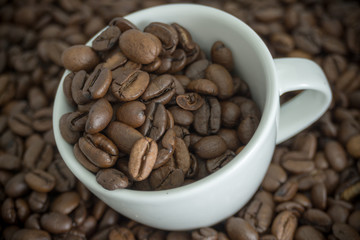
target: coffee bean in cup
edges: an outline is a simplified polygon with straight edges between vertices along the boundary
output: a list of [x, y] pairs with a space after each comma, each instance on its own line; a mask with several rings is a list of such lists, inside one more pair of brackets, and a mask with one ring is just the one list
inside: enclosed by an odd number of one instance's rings
[[73, 112], [62, 115], [60, 127], [62, 136], [68, 143], [73, 144], [75, 157], [85, 168], [94, 173], [99, 184], [108, 189], [128, 188], [142, 190], [157, 190], [174, 188], [202, 178], [224, 167], [249, 142], [259, 123], [261, 116], [259, 108], [251, 98], [250, 90], [240, 91], [238, 86], [247, 84], [233, 71], [234, 61], [231, 50], [220, 40], [213, 43], [211, 50], [211, 57], [207, 58], [199, 45], [193, 40], [190, 32], [181, 24], [153, 22], [147, 25], [142, 31], [123, 18], [117, 18], [112, 20], [107, 28], [96, 37], [91, 46], [74, 46], [65, 50], [62, 56], [63, 65], [71, 71], [66, 77], [63, 87], [68, 103], [73, 106]]

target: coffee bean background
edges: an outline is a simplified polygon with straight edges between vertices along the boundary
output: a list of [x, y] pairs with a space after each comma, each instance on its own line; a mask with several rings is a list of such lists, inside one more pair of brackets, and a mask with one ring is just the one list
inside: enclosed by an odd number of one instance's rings
[[[332, 87], [334, 99], [329, 109], [320, 120], [304, 131], [277, 147], [267, 174], [258, 192], [246, 206], [233, 216], [217, 225], [185, 232], [168, 232], [150, 228], [127, 219], [114, 211], [90, 193], [71, 173], [61, 158], [56, 147], [52, 130], [52, 106], [56, 90], [63, 71], [60, 54], [71, 45], [83, 44], [112, 19], [146, 7], [173, 2], [186, 1], [140, 0], [87, 0], [43, 0], [0, 0], [0, 214], [0, 225], [1, 239], [193, 239], [340, 239], [360, 239], [360, 6], [357, 1], [326, 0], [223, 0], [207, 0], [187, 1], [211, 6], [227, 11], [250, 25], [264, 40], [274, 57], [302, 57], [314, 60], [323, 68]], [[297, 93], [296, 92], [281, 97], [282, 103]]]

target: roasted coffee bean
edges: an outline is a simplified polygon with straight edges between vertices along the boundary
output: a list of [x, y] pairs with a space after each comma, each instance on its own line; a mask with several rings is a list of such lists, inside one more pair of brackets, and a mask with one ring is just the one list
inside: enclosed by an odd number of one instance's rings
[[346, 145], [346, 149], [349, 154], [355, 158], [359, 158], [360, 156], [360, 134], [356, 134], [358, 135], [355, 135], [349, 139]]
[[314, 207], [321, 209], [325, 209], [326, 208], [327, 200], [327, 192], [326, 187], [324, 183], [318, 183], [314, 185], [313, 186], [311, 192], [312, 204], [313, 202]]
[[196, 47], [196, 43], [192, 40], [192, 36], [191, 35], [187, 30], [187, 29], [180, 25], [181, 24], [174, 23], [170, 25], [173, 26], [176, 30], [178, 34], [179, 42], [179, 43], [186, 52], [188, 52], [192, 50]]
[[211, 51], [211, 58], [214, 63], [219, 64], [225, 67], [228, 71], [232, 71], [234, 67], [234, 62], [231, 50], [227, 47], [226, 47], [224, 43], [220, 41], [216, 41], [212, 46]]
[[33, 116], [33, 120], [32, 125], [33, 129], [39, 132], [44, 132], [52, 129], [52, 115], [53, 109], [51, 108], [43, 108], [36, 111]]
[[89, 97], [84, 95], [83, 89], [86, 82], [87, 76], [88, 78], [86, 71], [82, 70], [81, 70], [77, 72], [76, 73], [73, 78], [71, 84], [71, 93], [73, 101], [77, 104], [82, 105], [90, 102], [90, 98]]
[[226, 99], [231, 97], [234, 93], [234, 88], [231, 75], [230, 74], [223, 66], [216, 64], [210, 64], [206, 69], [205, 74], [206, 78], [212, 81], [217, 85], [219, 93], [218, 92], [218, 97], [221, 99]]
[[230, 150], [235, 151], [239, 148], [241, 144], [239, 139], [238, 138], [236, 130], [233, 129], [221, 128], [218, 133], [219, 136], [222, 137], [225, 142], [227, 146]]
[[218, 89], [217, 85], [213, 82], [207, 79], [197, 79], [192, 81], [186, 86], [188, 90], [193, 91], [197, 93], [202, 94], [216, 96], [218, 95]]
[[311, 208], [311, 209], [306, 210], [303, 216], [303, 221], [306, 223], [311, 225], [317, 229], [322, 232], [329, 232], [332, 224], [332, 221], [328, 214], [318, 209]]
[[56, 181], [55, 190], [59, 192], [63, 192], [68, 191], [74, 187], [76, 182], [76, 178], [75, 177], [66, 165], [63, 159], [59, 157], [55, 157], [55, 159], [51, 164], [48, 169], [48, 172], [55, 177]]
[[50, 174], [44, 171], [39, 169], [35, 169], [25, 175], [25, 181], [31, 189], [32, 189], [39, 192], [50, 192], [55, 186], [55, 178]]
[[121, 67], [127, 62], [127, 58], [124, 55], [124, 54], [119, 51], [115, 51], [117, 52], [112, 52], [108, 57], [107, 55], [106, 59], [105, 63], [103, 63], [102, 67], [108, 69], [112, 71], [112, 73], [117, 69], [121, 69]]
[[25, 220], [29, 217], [30, 213], [30, 209], [28, 203], [24, 199], [20, 198], [15, 200], [15, 207], [17, 211], [17, 216], [20, 221], [21, 222], [25, 222]]
[[29, 206], [32, 211], [36, 213], [40, 213], [44, 212], [48, 209], [49, 205], [49, 201], [50, 201], [47, 193], [42, 193], [34, 191], [29, 195], [28, 201], [29, 205]]
[[[75, 112], [71, 112], [69, 115], [68, 113], [66, 123], [68, 125], [67, 128], [75, 132], [80, 132], [85, 130], [85, 126], [88, 118], [88, 112], [84, 112], [76, 111]], [[66, 128], [64, 130], [68, 131]], [[65, 116], [64, 114], [63, 117]]]
[[0, 154], [0, 169], [7, 170], [19, 170], [21, 167], [21, 160], [20, 158], [16, 156], [11, 154], [3, 153], [4, 154]]
[[295, 239], [300, 240], [324, 240], [325, 238], [321, 232], [317, 230], [313, 227], [309, 225], [302, 225], [304, 226], [300, 226], [296, 231], [295, 235]]
[[111, 89], [112, 93], [118, 100], [123, 101], [132, 101], [138, 98], [144, 93], [148, 86], [149, 82], [149, 74], [140, 70], [127, 69], [122, 71], [120, 75], [115, 78], [111, 85]]
[[282, 202], [287, 201], [293, 198], [295, 195], [298, 189], [298, 182], [295, 180], [290, 179], [286, 182], [280, 187], [277, 190], [274, 194], [274, 200], [278, 202]]
[[95, 69], [86, 80], [82, 89], [83, 93], [84, 96], [90, 99], [98, 99], [104, 97], [108, 90], [112, 81], [112, 72], [107, 68], [99, 66], [95, 68]]
[[136, 101], [133, 101], [125, 103], [124, 104], [120, 106], [116, 112], [116, 116], [118, 121], [122, 122], [134, 128], [138, 128], [138, 127], [142, 126], [145, 121], [146, 117], [145, 113], [146, 107], [142, 102]]
[[96, 181], [103, 187], [108, 190], [112, 190], [126, 188], [128, 185], [128, 179], [125, 174], [118, 170], [113, 168], [108, 168], [110, 169], [102, 169], [97, 172], [96, 177]]
[[29, 188], [25, 181], [25, 174], [24, 172], [20, 172], [10, 178], [6, 183], [4, 189], [5, 194], [10, 197], [13, 198], [21, 197], [29, 192]]
[[313, 161], [307, 160], [287, 159], [282, 162], [282, 167], [289, 172], [296, 174], [299, 174], [313, 171], [315, 168], [315, 164]]
[[185, 76], [189, 78], [190, 80], [203, 79], [205, 78], [205, 71], [210, 64], [210, 62], [206, 59], [203, 59], [196, 61], [191, 64], [186, 68], [185, 72]]
[[173, 128], [171, 128], [167, 130], [163, 137], [161, 141], [161, 144], [158, 150], [158, 153], [155, 164], [153, 168], [154, 169], [158, 168], [162, 166], [167, 163], [172, 156], [173, 156], [175, 148], [176, 134]]
[[350, 226], [346, 224], [336, 222], [332, 227], [333, 234], [337, 237], [337, 239], [343, 240], [348, 239], [360, 239], [360, 236], [358, 232]]
[[172, 115], [174, 119], [174, 124], [180, 125], [183, 126], [189, 126], [193, 123], [194, 117], [193, 113], [190, 111], [184, 110], [184, 109], [177, 106], [172, 106], [174, 107], [169, 108], [169, 110]]
[[113, 116], [113, 109], [111, 105], [105, 98], [100, 98], [102, 99], [97, 100], [91, 107], [88, 114], [87, 120], [85, 126], [85, 132], [92, 134], [98, 133], [106, 128], [106, 127], [110, 122]]
[[98, 64], [99, 60], [99, 58], [96, 53], [91, 47], [83, 45], [76, 45], [66, 49], [62, 54], [61, 59], [63, 66], [71, 71], [76, 72], [77, 72], [81, 70], [89, 71]]
[[255, 239], [259, 239], [259, 236], [255, 229], [246, 221], [244, 219], [236, 217], [231, 217], [229, 218], [228, 218], [225, 224], [227, 234], [229, 235], [230, 239]]
[[194, 114], [194, 121], [193, 126], [197, 133], [201, 134], [202, 135], [214, 134], [218, 132], [220, 128], [221, 120], [221, 106], [219, 102], [216, 98], [212, 97], [206, 97], [205, 100], [204, 98], [205, 102]]
[[271, 192], [275, 192], [287, 179], [287, 175], [283, 168], [277, 164], [271, 163], [266, 174], [262, 183], [262, 187], [266, 190]]
[[223, 167], [228, 163], [235, 157], [235, 153], [233, 151], [229, 150], [227, 150], [221, 155], [217, 157], [212, 159], [208, 159], [206, 162], [206, 166], [209, 173], [212, 173], [218, 170]]
[[175, 140], [174, 148], [175, 148], [174, 154], [175, 166], [183, 171], [184, 175], [189, 171], [191, 164], [190, 154], [188, 149], [183, 139], [176, 137]]
[[187, 62], [187, 58], [186, 53], [184, 50], [180, 49], [176, 49], [171, 55], [171, 66], [169, 70], [167, 71], [170, 73], [176, 73], [183, 70], [185, 67]]
[[146, 119], [143, 125], [139, 129], [142, 134], [143, 135], [148, 137], [156, 141], [161, 138], [161, 137], [165, 132], [167, 126], [168, 120], [168, 114], [163, 104], [161, 103], [160, 103], [153, 102], [148, 105], [147, 106], [145, 111]]
[[305, 210], [304, 206], [303, 206], [299, 203], [292, 201], [289, 201], [281, 203], [275, 208], [275, 212], [281, 212], [286, 210], [291, 212], [298, 218], [302, 215]]
[[159, 38], [162, 44], [162, 47], [161, 54], [172, 54], [175, 50], [179, 41], [178, 36], [176, 29], [172, 26], [164, 23], [157, 22], [153, 22], [144, 28], [144, 32], [147, 32], [152, 34]]
[[175, 84], [173, 75], [165, 74], [157, 77], [150, 82], [147, 88], [141, 97], [143, 101], [150, 102], [154, 102], [158, 103], [167, 104], [175, 94]]
[[321, 50], [322, 45], [320, 31], [319, 29], [311, 28], [307, 26], [302, 26], [295, 30], [293, 35], [296, 46], [302, 50], [308, 53], [313, 54], [318, 54]]
[[115, 163], [118, 157], [119, 151], [115, 144], [108, 138], [104, 135], [100, 133], [93, 134], [87, 134], [79, 139], [79, 147], [82, 153], [94, 164], [98, 167], [105, 168], [112, 167]]
[[74, 146], [73, 152], [76, 159], [81, 164], [88, 170], [95, 173], [99, 171], [99, 167], [98, 167], [89, 160], [80, 149], [78, 144], [77, 142]]
[[32, 124], [32, 120], [31, 117], [26, 115], [27, 114], [20, 113], [16, 113], [11, 116], [8, 121], [8, 124], [10, 128], [14, 133], [25, 137], [31, 135], [33, 132]]
[[161, 41], [154, 35], [150, 33], [146, 33], [135, 29], [129, 29], [120, 35], [119, 41], [119, 45], [121, 50], [127, 58], [135, 62], [143, 64], [148, 64], [154, 61], [156, 57], [160, 54], [162, 47]]
[[23, 164], [25, 168], [31, 169], [35, 168], [44, 170], [45, 169], [50, 165], [53, 158], [53, 147], [49, 144], [45, 143], [45, 141], [39, 136], [41, 135], [34, 134], [28, 138], [28, 142], [26, 150], [23, 157]]
[[180, 169], [175, 169], [174, 167], [170, 167], [165, 165], [151, 172], [149, 179], [151, 187], [156, 190], [164, 190], [178, 187], [182, 185], [184, 181], [184, 174], [182, 170]]
[[179, 95], [176, 97], [176, 101], [177, 105], [183, 109], [191, 111], [195, 111], [202, 107], [203, 103], [204, 105], [204, 100], [199, 94], [195, 93], [187, 93]]
[[158, 147], [155, 141], [150, 138], [145, 137], [136, 141], [133, 146], [131, 150], [129, 161], [129, 172], [135, 181], [141, 181], [147, 178], [151, 172], [155, 164], [158, 152]]
[[227, 147], [225, 142], [220, 136], [214, 135], [212, 136], [206, 136], [199, 140], [193, 147], [195, 154], [196, 154], [200, 157], [206, 159], [210, 159], [218, 157], [226, 151]]
[[333, 222], [340, 222], [345, 223], [347, 220], [349, 216], [349, 211], [348, 209], [344, 207], [339, 204], [334, 204], [328, 208], [327, 213], [329, 215]]
[[201, 228], [197, 230], [193, 230], [191, 234], [193, 240], [212, 239], [218, 239], [218, 233], [215, 229], [208, 227], [204, 228]]
[[117, 26], [113, 25], [114, 26], [110, 26], [102, 32], [100, 33], [98, 37], [96, 37], [92, 43], [92, 48], [96, 51], [105, 51], [110, 49], [117, 43], [121, 32], [120, 30]]
[[67, 232], [71, 229], [72, 223], [72, 222], [71, 218], [66, 215], [56, 212], [49, 212], [41, 216], [40, 220], [42, 228], [47, 231], [53, 234], [59, 234]]
[[269, 227], [271, 223], [271, 221], [273, 217], [273, 205], [275, 204], [264, 197], [260, 195], [261, 196], [258, 195], [255, 199], [250, 202], [244, 209], [243, 207], [244, 213], [245, 214], [238, 215], [242, 217], [255, 228], [257, 232], [262, 233], [263, 233], [268, 230]]
[[255, 116], [250, 115], [242, 120], [238, 126], [237, 130], [238, 136], [240, 140], [243, 144], [247, 144], [251, 139], [255, 132], [259, 124], [259, 119]]
[[273, 222], [271, 229], [272, 234], [278, 238], [276, 239], [292, 239], [295, 233], [295, 231], [297, 227], [298, 222], [296, 217], [289, 211], [283, 211], [276, 216]]
[[12, 224], [16, 223], [17, 218], [16, 213], [15, 206], [14, 202], [12, 198], [8, 198], [2, 203], [1, 210], [1, 216], [4, 221], [10, 224]]
[[137, 140], [143, 137], [143, 135], [138, 131], [134, 128], [130, 126], [123, 123], [116, 121], [112, 121], [106, 129], [105, 131], [106, 135], [107, 136], [115, 143], [119, 150], [120, 151], [129, 154], [131, 151], [132, 147]]
[[326, 143], [324, 151], [325, 151], [325, 155], [328, 161], [333, 169], [338, 172], [344, 170], [347, 165], [347, 159], [346, 155], [345, 150], [341, 145], [341, 144], [336, 141], [328, 141], [330, 142]]
[[241, 111], [239, 107], [234, 103], [229, 101], [222, 101], [221, 103], [220, 101], [221, 107], [221, 123], [224, 127], [228, 127], [231, 128], [236, 126], [239, 122]]
[[124, 32], [130, 29], [137, 29], [137, 28], [133, 23], [126, 19], [121, 17], [115, 17], [117, 18], [113, 18], [109, 23], [110, 26], [116, 26], [121, 30], [119, 31]]
[[24, 239], [33, 240], [41, 239], [44, 240], [50, 240], [51, 238], [50, 234], [48, 232], [38, 229], [25, 229], [25, 228], [17, 231], [13, 234], [11, 239], [16, 240], [26, 240]]
[[53, 212], [58, 212], [67, 215], [69, 214], [75, 209], [79, 206], [80, 202], [80, 197], [78, 193], [76, 192], [66, 192], [61, 194], [54, 199], [53, 200], [51, 204], [50, 209]]

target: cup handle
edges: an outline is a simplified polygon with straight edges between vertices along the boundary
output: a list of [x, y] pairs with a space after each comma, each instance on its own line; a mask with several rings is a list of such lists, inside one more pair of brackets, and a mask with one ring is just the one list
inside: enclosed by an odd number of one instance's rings
[[332, 97], [331, 90], [325, 75], [321, 68], [314, 62], [303, 58], [280, 58], [274, 60], [278, 78], [279, 96], [287, 92], [299, 90], [304, 90], [293, 98], [281, 105], [280, 109], [276, 142], [280, 143], [295, 135], [313, 123], [324, 114], [331, 102]]

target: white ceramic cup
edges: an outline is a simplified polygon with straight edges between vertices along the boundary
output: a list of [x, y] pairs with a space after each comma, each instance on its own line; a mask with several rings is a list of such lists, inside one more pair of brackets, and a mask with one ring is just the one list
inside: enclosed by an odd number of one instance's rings
[[[54, 105], [53, 122], [55, 139], [60, 153], [67, 165], [77, 178], [87, 186], [93, 193], [116, 211], [136, 221], [156, 228], [168, 230], [183, 230], [209, 226], [227, 218], [243, 207], [256, 191], [261, 183], [272, 157], [275, 145], [289, 138], [315, 122], [327, 109], [331, 100], [331, 92], [325, 76], [321, 69], [312, 61], [296, 58], [272, 59], [268, 49], [258, 35], [243, 22], [227, 13], [210, 7], [192, 4], [171, 4], [146, 9], [131, 14], [125, 17], [142, 29], [151, 22], [157, 21], [167, 23], [177, 22], [189, 30], [193, 38], [207, 54], [210, 50], [212, 45], [217, 40], [223, 41], [232, 51], [235, 63], [236, 73], [249, 84], [252, 96], [262, 111], [262, 117], [259, 125], [254, 135], [242, 152], [223, 168], [203, 179], [189, 185], [170, 190], [156, 191], [138, 191], [126, 189], [111, 191], [106, 190], [97, 183], [94, 174], [88, 171], [75, 159], [71, 145], [65, 142], [59, 131], [59, 119], [63, 114], [72, 110], [66, 101], [62, 87], [64, 76], [61, 80], [56, 96]], [[294, 90], [305, 90], [296, 97], [280, 107], [279, 98], [283, 93]]]

